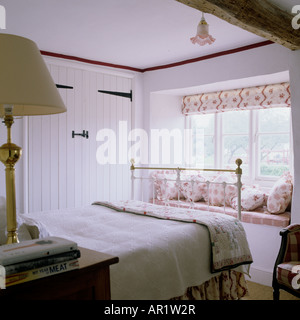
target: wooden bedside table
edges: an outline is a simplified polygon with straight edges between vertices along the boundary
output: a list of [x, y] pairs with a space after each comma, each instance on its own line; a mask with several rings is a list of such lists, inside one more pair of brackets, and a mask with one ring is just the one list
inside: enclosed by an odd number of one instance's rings
[[97, 300], [108, 300], [111, 298], [110, 293], [110, 275], [109, 268], [111, 264], [115, 264], [120, 260], [116, 257], [103, 253], [83, 248], [80, 248], [81, 256], [79, 260], [79, 269], [31, 281], [16, 285], [10, 286], [5, 289], [0, 290], [0, 299], [8, 299], [37, 300], [41, 299], [56, 300], [60, 299]]

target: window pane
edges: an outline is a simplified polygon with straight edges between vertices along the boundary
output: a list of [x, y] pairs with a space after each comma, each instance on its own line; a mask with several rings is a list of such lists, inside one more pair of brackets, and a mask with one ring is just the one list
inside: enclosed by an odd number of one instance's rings
[[244, 111], [238, 111], [228, 112], [222, 113], [222, 117], [223, 131], [224, 134], [233, 134], [238, 133], [236, 134], [244, 133], [248, 133], [249, 129], [249, 115], [250, 115], [249, 111], [242, 110]]
[[[215, 114], [208, 114], [206, 115], [191, 116], [191, 127], [193, 131], [193, 154], [195, 157], [196, 161], [195, 165], [199, 167], [214, 168], [214, 134]], [[198, 154], [200, 150], [201, 154]], [[204, 152], [202, 151], [204, 147]]]
[[214, 133], [214, 121], [215, 117], [214, 114], [208, 114], [204, 115], [192, 116], [191, 121], [191, 128], [196, 129], [204, 129], [204, 134], [207, 135], [213, 135]]
[[243, 173], [247, 175], [248, 173], [248, 147], [249, 141], [248, 136], [244, 135], [239, 135], [233, 136], [224, 136], [223, 139], [223, 166], [224, 168], [228, 168], [235, 169], [236, 167], [235, 161], [238, 158], [242, 159], [243, 163], [242, 165]]
[[274, 134], [272, 135], [261, 135], [259, 138], [259, 150], [260, 154], [259, 156], [260, 162], [259, 175], [264, 176], [281, 176], [283, 172], [289, 170], [289, 160], [290, 156], [289, 151], [290, 149], [289, 134]]
[[204, 139], [204, 167], [207, 168], [214, 168], [214, 140], [212, 136], [206, 136]]
[[290, 109], [288, 108], [271, 108], [269, 109], [265, 109], [259, 110], [259, 132], [289, 132], [290, 130]]
[[199, 133], [197, 135], [193, 135], [193, 155], [195, 158], [196, 163], [193, 165], [195, 165], [202, 168], [203, 166], [206, 168], [213, 168], [214, 166], [214, 140], [213, 136], [204, 136], [198, 129]]

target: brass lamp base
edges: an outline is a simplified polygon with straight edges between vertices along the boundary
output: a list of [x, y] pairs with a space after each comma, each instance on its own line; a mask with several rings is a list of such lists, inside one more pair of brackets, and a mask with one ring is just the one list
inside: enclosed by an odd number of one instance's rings
[[15, 243], [19, 242], [17, 232], [16, 206], [15, 185], [15, 170], [14, 166], [20, 158], [22, 153], [22, 149], [16, 145], [11, 142], [11, 134], [10, 130], [13, 123], [13, 116], [9, 115], [6, 115], [3, 121], [7, 127], [7, 143], [0, 147], [0, 161], [5, 165], [6, 179], [6, 200], [7, 222], [7, 244]]

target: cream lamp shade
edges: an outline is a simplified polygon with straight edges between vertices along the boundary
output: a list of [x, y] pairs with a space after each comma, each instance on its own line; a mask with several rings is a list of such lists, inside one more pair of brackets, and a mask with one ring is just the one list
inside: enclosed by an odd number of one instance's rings
[[7, 34], [0, 34], [0, 117], [4, 117], [5, 113], [5, 108], [8, 105], [12, 106], [11, 115], [14, 116], [37, 115], [52, 114], [65, 112], [66, 108], [37, 46], [33, 41], [19, 36]]

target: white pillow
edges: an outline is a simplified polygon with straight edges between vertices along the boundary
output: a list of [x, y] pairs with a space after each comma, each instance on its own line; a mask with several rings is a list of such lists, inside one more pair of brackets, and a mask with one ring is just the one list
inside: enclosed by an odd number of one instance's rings
[[26, 216], [26, 214], [23, 214], [19, 216], [22, 221], [22, 225], [20, 226], [25, 226], [27, 231], [30, 235], [31, 239], [39, 239], [51, 236], [44, 224], [40, 222]]
[[[0, 245], [6, 244], [7, 238], [7, 227], [6, 206], [6, 198], [1, 196], [0, 199]], [[17, 215], [17, 226], [18, 238], [20, 242], [26, 240], [30, 240], [32, 239], [30, 234], [26, 226], [23, 222], [19, 215]]]
[[167, 172], [165, 173], [156, 173], [156, 172], [152, 174], [153, 181], [156, 192], [157, 198], [159, 200], [171, 200], [173, 199], [177, 200], [178, 198], [179, 189], [176, 182], [177, 176], [176, 174], [171, 174]]
[[185, 180], [181, 182], [180, 187], [180, 191], [183, 197], [188, 200], [191, 201], [195, 202], [207, 199], [207, 186], [205, 178], [201, 175], [199, 174], [195, 174], [197, 175], [192, 175], [188, 177], [184, 178], [183, 179]]
[[[209, 204], [213, 206], [223, 206], [224, 204], [224, 187], [223, 182], [230, 183], [235, 183], [236, 181], [235, 177], [232, 174], [228, 173], [223, 173], [219, 175], [211, 182], [217, 182], [217, 184], [214, 183], [210, 184], [209, 189]], [[237, 195], [237, 190], [236, 186], [232, 185], [226, 185], [225, 190], [225, 203], [226, 205], [230, 205], [232, 198]]]
[[279, 179], [274, 185], [270, 191], [270, 192], [267, 203], [267, 208], [270, 213], [275, 214], [284, 213], [291, 201], [293, 188], [292, 177], [290, 173], [286, 171]]
[[[266, 194], [257, 188], [244, 186], [241, 191], [241, 208], [242, 210], [251, 211], [263, 206], [265, 204], [266, 200]], [[232, 199], [231, 203], [231, 207], [237, 210], [238, 206], [237, 205], [237, 196]]]

